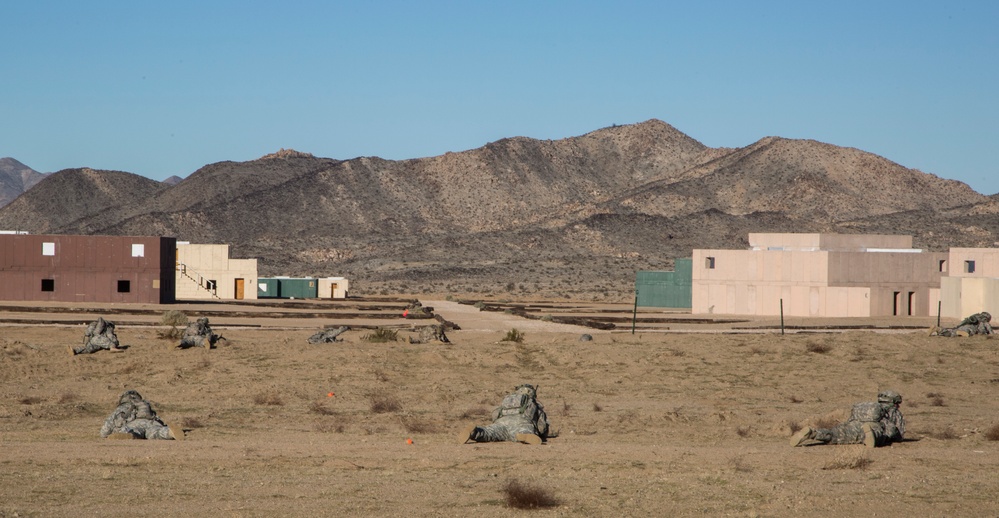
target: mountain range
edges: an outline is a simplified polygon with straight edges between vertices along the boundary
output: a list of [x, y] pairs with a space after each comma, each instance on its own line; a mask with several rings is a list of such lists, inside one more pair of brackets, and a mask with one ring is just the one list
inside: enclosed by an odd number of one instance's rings
[[[861, 150], [814, 141], [767, 137], [743, 148], [710, 148], [658, 119], [637, 124], [609, 127], [559, 141], [511, 137], [471, 150], [424, 158], [394, 161], [373, 157], [338, 160], [285, 149], [248, 162], [222, 162], [206, 165], [181, 181], [159, 182], [126, 172], [68, 169], [36, 179], [0, 211], [0, 228], [38, 233], [165, 235], [197, 243], [229, 243], [233, 257], [257, 257], [261, 276], [348, 276], [355, 294], [440, 293], [630, 300], [636, 270], [671, 269], [674, 258], [689, 256], [692, 248], [745, 248], [749, 232], [834, 232], [914, 235], [915, 247], [941, 251], [953, 246], [999, 246], [999, 195], [984, 196], [965, 184], [908, 168]], [[3, 159], [1, 182], [13, 171], [31, 170], [12, 159]]]

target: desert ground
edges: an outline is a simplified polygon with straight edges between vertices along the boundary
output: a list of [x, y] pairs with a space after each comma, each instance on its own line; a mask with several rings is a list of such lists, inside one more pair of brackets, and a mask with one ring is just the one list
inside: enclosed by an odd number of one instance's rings
[[[657, 312], [644, 310], [635, 332], [630, 330], [631, 307], [615, 308], [627, 322], [610, 331], [567, 325], [444, 301], [425, 300], [438, 314], [462, 327], [448, 333], [452, 343], [409, 344], [421, 322], [402, 320], [393, 304], [358, 304], [353, 314], [267, 305], [230, 312], [229, 306], [192, 304], [164, 307], [91, 306], [24, 308], [24, 304], [0, 306], [0, 516], [98, 516], [143, 514], [217, 516], [533, 516], [805, 516], [828, 515], [908, 516], [996, 516], [999, 512], [998, 442], [992, 432], [999, 422], [999, 339], [929, 337], [922, 331], [932, 319], [903, 318], [864, 322], [810, 322], [792, 319], [793, 329], [783, 335], [771, 321], [722, 320], [661, 321]], [[852, 403], [870, 399], [887, 387], [903, 393], [908, 440], [887, 447], [839, 446], [789, 447], [792, 430], [845, 419]], [[488, 423], [488, 413], [516, 384], [535, 383], [557, 436], [539, 447], [512, 443], [462, 444], [457, 432], [470, 423]], [[125, 389], [137, 389], [184, 439], [180, 441], [105, 440], [97, 432]], [[176, 349], [157, 320], [166, 309], [182, 309], [192, 320], [205, 313], [224, 338], [215, 349]], [[66, 346], [80, 344], [86, 323], [99, 315], [115, 322], [125, 352], [72, 356]], [[555, 505], [528, 512], [508, 507], [506, 486], [513, 481], [551, 497]], [[306, 341], [317, 329], [351, 325], [342, 342], [316, 345]], [[372, 342], [365, 339], [375, 326], [399, 330], [397, 342]], [[502, 341], [514, 327], [523, 333], [522, 342]]]

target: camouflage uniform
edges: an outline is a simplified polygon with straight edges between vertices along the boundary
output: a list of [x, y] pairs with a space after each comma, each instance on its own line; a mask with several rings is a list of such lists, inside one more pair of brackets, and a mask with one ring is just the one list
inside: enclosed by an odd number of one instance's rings
[[88, 354], [103, 350], [120, 351], [119, 342], [115, 332], [115, 324], [99, 317], [98, 320], [88, 325], [83, 341], [83, 347], [79, 348], [70, 347], [73, 354]]
[[329, 343], [342, 341], [342, 339], [337, 341], [337, 337], [350, 329], [348, 326], [342, 326], [336, 329], [325, 329], [317, 332], [308, 339], [308, 343], [312, 344]]
[[408, 343], [415, 344], [424, 344], [436, 341], [444, 343], [451, 343], [445, 333], [445, 326], [442, 324], [432, 324], [424, 327], [420, 329], [420, 335], [419, 339], [410, 338]]
[[201, 317], [195, 322], [188, 325], [184, 332], [178, 347], [184, 348], [191, 347], [201, 347], [212, 348], [221, 336], [213, 333], [208, 324], [209, 320], [205, 317]]
[[935, 327], [930, 330], [930, 335], [950, 337], [959, 336], [989, 335], [994, 332], [990, 323], [991, 319], [991, 315], [987, 312], [981, 312], [970, 316], [966, 318], [957, 326], [953, 328], [943, 328]]
[[470, 440], [474, 442], [497, 442], [501, 441], [522, 442], [530, 444], [539, 444], [549, 438], [549, 425], [543, 405], [536, 398], [536, 389], [531, 385], [525, 384], [516, 387], [515, 392], [506, 396], [499, 407], [494, 410], [492, 415], [493, 423], [487, 426], [472, 426], [463, 431], [461, 438], [466, 442]]
[[407, 306], [403, 313], [403, 317], [409, 319], [423, 319], [434, 318], [433, 307], [425, 307], [418, 301]]
[[100, 432], [101, 437], [107, 438], [113, 434], [118, 434], [123, 437], [138, 439], [175, 439], [174, 435], [170, 429], [156, 414], [149, 403], [143, 399], [137, 391], [129, 390], [121, 395], [118, 406], [115, 410], [105, 421]]
[[903, 398], [895, 391], [887, 390], [879, 393], [877, 402], [858, 403], [853, 406], [850, 419], [846, 422], [829, 429], [814, 429], [806, 427], [791, 438], [791, 446], [800, 446], [810, 439], [825, 444], [864, 444], [870, 447], [882, 446], [903, 440], [905, 429], [904, 418], [898, 408]]

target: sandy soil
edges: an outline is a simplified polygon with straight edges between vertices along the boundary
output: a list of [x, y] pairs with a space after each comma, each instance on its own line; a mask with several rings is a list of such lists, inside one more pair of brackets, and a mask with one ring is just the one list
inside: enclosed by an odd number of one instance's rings
[[[339, 324], [329, 318], [256, 322], [261, 327], [233, 326], [222, 330], [228, 340], [214, 350], [175, 350], [154, 326], [119, 324], [118, 335], [128, 351], [71, 357], [65, 347], [81, 342], [84, 325], [0, 325], [0, 516], [48, 516], [138, 514], [233, 516], [316, 515], [373, 516], [510, 516], [503, 488], [511, 479], [547, 492], [561, 503], [535, 516], [788, 516], [833, 515], [991, 516], [997, 513], [999, 442], [987, 440], [984, 432], [999, 423], [999, 341], [984, 338], [944, 339], [913, 332], [877, 332], [714, 334], [690, 332], [603, 332], [476, 311], [439, 301], [423, 301], [463, 327], [449, 334], [452, 344], [371, 343], [362, 339], [367, 330], [351, 330], [341, 344], [311, 345], [305, 341], [316, 328]], [[871, 398], [880, 388], [895, 388], [904, 394], [910, 441], [868, 451], [860, 446], [788, 447], [792, 428], [844, 417], [851, 403]], [[522, 382], [535, 383], [559, 436], [540, 446], [512, 444], [461, 444], [456, 433], [467, 423], [480, 423], [508, 390]], [[186, 432], [184, 441], [112, 441], [98, 438], [100, 425], [125, 389], [138, 389], [167, 421]], [[498, 341], [513, 326], [526, 333], [523, 343]], [[594, 341], [578, 341], [585, 331]]]

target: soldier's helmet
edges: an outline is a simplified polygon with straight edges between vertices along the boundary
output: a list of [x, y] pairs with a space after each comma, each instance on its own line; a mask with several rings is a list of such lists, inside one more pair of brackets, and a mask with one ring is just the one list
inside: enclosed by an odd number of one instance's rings
[[127, 390], [120, 396], [119, 400], [119, 404], [131, 401], [133, 402], [142, 401], [142, 397], [137, 391], [133, 390]]
[[196, 322], [199, 324], [203, 325], [207, 325], [209, 323], [209, 319], [206, 317], [199, 317]]
[[981, 312], [980, 315], [980, 320], [985, 322], [989, 322], [991, 321], [991, 317], [990, 313], [986, 312]]
[[902, 396], [895, 391], [891, 390], [885, 390], [878, 393], [878, 402], [883, 403], [896, 405], [902, 403]]
[[515, 392], [523, 392], [528, 394], [532, 396], [536, 396], [536, 389], [533, 385], [529, 384], [523, 384], [515, 387]]

